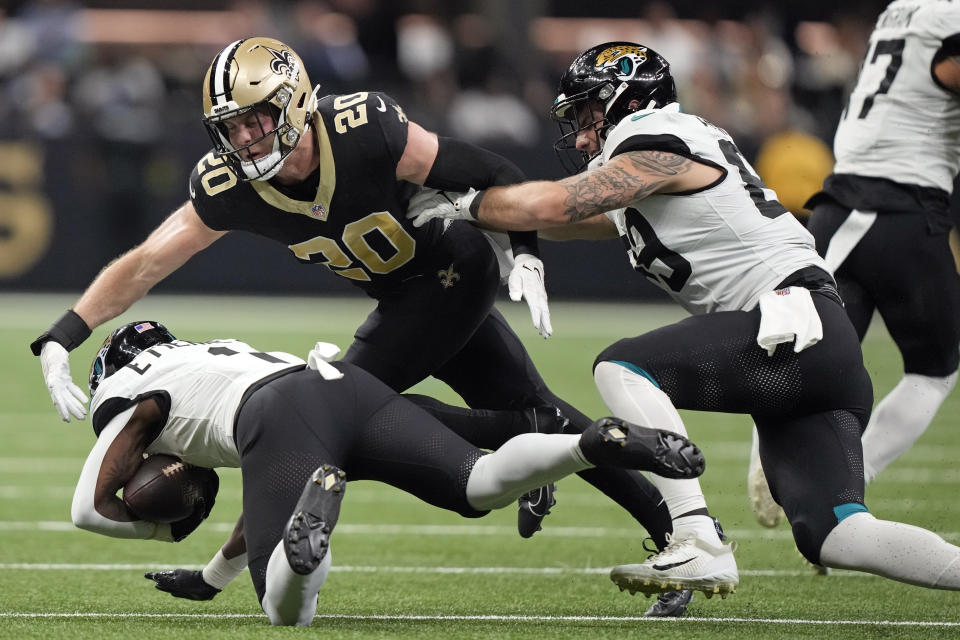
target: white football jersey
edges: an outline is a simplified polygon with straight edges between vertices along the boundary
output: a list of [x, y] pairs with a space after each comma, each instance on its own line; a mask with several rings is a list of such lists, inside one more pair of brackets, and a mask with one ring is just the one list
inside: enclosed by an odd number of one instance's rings
[[[91, 408], [95, 430], [99, 431], [115, 413], [131, 405], [131, 401], [148, 396], [161, 396], [160, 406], [165, 408], [169, 402], [167, 421], [159, 435], [146, 449], [146, 453], [164, 453], [174, 455], [191, 464], [208, 468], [240, 466], [240, 457], [233, 438], [234, 421], [244, 394], [259, 381], [285, 370], [302, 368], [305, 362], [296, 356], [280, 352], [263, 353], [244, 343], [234, 340], [215, 340], [203, 343], [179, 341], [156, 345], [140, 353], [129, 363], [102, 381], [92, 399]], [[105, 415], [96, 415], [102, 407]]]
[[903, 184], [931, 187], [951, 193], [953, 180], [960, 170], [960, 97], [937, 84], [932, 73], [932, 60], [944, 39], [960, 33], [960, 3], [947, 0], [896, 0], [881, 14], [870, 38], [868, 51], [834, 138], [835, 173], [884, 178]]
[[624, 118], [607, 136], [602, 155], [603, 163], [626, 151], [652, 149], [673, 152], [720, 169], [724, 175], [714, 184], [698, 191], [672, 195], [654, 194], [637, 201], [633, 206], [608, 212], [628, 250], [631, 265], [664, 290], [692, 314], [752, 309], [762, 293], [770, 290], [795, 271], [808, 266], [826, 267], [814, 248], [814, 240], [804, 227], [777, 201], [775, 193], [764, 185], [726, 132], [699, 117], [682, 113], [676, 102], [659, 109], [642, 110]]

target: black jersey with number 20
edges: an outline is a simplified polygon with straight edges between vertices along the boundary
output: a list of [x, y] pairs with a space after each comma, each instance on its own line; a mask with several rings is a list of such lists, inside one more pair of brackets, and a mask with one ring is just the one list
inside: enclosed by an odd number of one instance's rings
[[391, 97], [378, 92], [361, 92], [348, 95], [326, 96], [319, 101], [312, 128], [321, 156], [320, 168], [303, 183], [295, 194], [267, 181], [241, 182], [227, 165], [211, 151], [196, 166], [190, 177], [190, 198], [200, 218], [208, 227], [218, 230], [243, 230], [276, 240], [287, 246], [298, 260], [307, 263], [320, 263], [362, 287], [390, 285], [417, 273], [417, 255], [440, 237], [439, 224], [416, 228], [404, 216], [408, 201], [418, 186], [395, 178], [396, 168], [407, 142], [408, 118]]

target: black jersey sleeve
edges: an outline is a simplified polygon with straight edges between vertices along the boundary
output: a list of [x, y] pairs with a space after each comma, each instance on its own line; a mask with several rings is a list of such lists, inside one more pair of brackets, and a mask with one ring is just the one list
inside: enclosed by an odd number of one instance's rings
[[147, 444], [152, 443], [159, 435], [167, 421], [171, 405], [171, 400], [169, 395], [166, 391], [158, 390], [156, 391], [149, 391], [132, 398], [115, 397], [109, 398], [100, 404], [91, 419], [92, 425], [95, 435], [99, 436], [113, 418], [130, 408], [149, 398], [154, 398], [161, 412], [162, 419], [158, 421], [155, 429], [148, 435]]
[[192, 170], [189, 180], [189, 194], [191, 202], [198, 215], [205, 225], [212, 229], [224, 231], [231, 229], [231, 218], [228, 214], [229, 206], [227, 192], [236, 187], [239, 181], [231, 169], [224, 164], [222, 160], [218, 161], [212, 151], [202, 158]]
[[391, 159], [394, 167], [399, 163], [407, 143], [409, 121], [401, 106], [390, 96], [381, 92], [370, 92], [367, 103], [371, 121], [376, 123], [381, 133], [387, 153]]
[[507, 186], [525, 181], [525, 175], [513, 162], [498, 154], [454, 138], [439, 137], [437, 157], [425, 182], [425, 186], [442, 190], [455, 191], [465, 191], [471, 187], [480, 190], [495, 186]]
[[343, 95], [328, 95], [320, 99], [317, 110], [332, 144], [338, 167], [342, 164], [349, 165], [353, 171], [361, 163], [365, 173], [378, 176], [389, 167], [395, 170], [390, 175], [391, 181], [406, 146], [409, 122], [405, 113], [398, 103], [386, 93], [365, 91]]

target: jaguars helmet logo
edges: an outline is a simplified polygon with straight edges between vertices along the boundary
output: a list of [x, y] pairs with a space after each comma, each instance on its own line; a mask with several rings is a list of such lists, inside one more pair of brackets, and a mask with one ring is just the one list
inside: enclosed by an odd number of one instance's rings
[[647, 48], [640, 46], [619, 45], [605, 49], [597, 56], [595, 64], [598, 69], [615, 68], [619, 77], [625, 81], [633, 78], [637, 68], [647, 60]]

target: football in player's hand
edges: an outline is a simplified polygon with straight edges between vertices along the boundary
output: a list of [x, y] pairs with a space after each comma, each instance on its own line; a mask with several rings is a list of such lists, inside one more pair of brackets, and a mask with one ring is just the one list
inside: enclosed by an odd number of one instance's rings
[[198, 476], [202, 473], [203, 469], [184, 463], [175, 456], [156, 454], [145, 458], [138, 470], [124, 487], [122, 496], [125, 504], [137, 516], [143, 520], [159, 523], [169, 523], [179, 521], [190, 515], [198, 498], [202, 496], [202, 487]]

